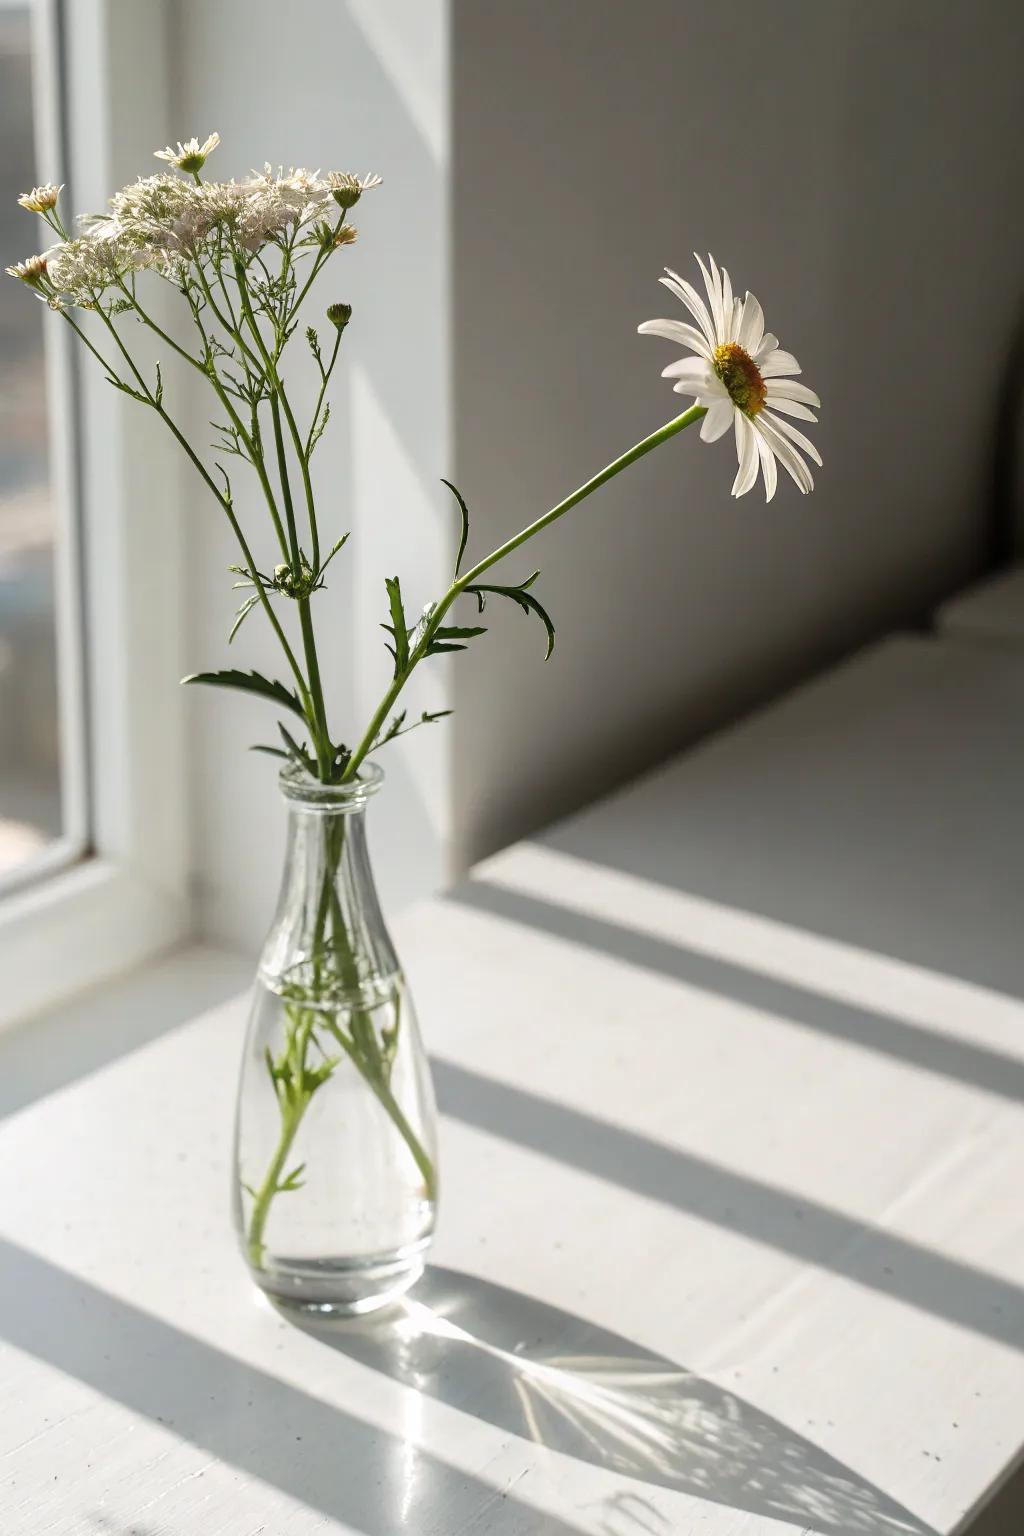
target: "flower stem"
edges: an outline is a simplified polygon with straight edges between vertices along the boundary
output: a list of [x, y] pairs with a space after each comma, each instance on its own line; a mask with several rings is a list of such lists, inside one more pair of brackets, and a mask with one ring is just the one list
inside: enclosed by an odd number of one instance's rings
[[450, 607], [464, 591], [492, 566], [525, 543], [625, 469], [658, 446], [704, 416], [707, 408], [695, 405], [642, 440], [584, 483], [550, 510], [497, 548], [468, 571], [457, 577], [435, 608], [419, 642], [411, 654], [405, 669], [395, 677], [374, 713], [363, 737], [352, 753], [341, 780], [346, 783], [355, 777], [362, 762], [372, 747], [394, 704], [419, 661], [423, 659], [436, 631]]
[[249, 1225], [247, 1244], [250, 1261], [255, 1269], [263, 1268], [264, 1234], [271, 1204], [278, 1191], [281, 1175], [293, 1142], [310, 1101], [308, 1097], [304, 1096], [291, 1102], [282, 1114], [279, 1140], [262, 1183], [255, 1195]]

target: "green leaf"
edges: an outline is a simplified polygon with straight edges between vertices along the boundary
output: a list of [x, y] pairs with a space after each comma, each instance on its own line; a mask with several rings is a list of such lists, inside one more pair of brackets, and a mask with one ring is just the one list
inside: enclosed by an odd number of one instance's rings
[[258, 604], [260, 600], [259, 592], [254, 592], [245, 599], [237, 611], [236, 616], [228, 637], [228, 644], [232, 642], [238, 630], [252, 608]]
[[302, 1187], [301, 1176], [307, 1164], [303, 1162], [294, 1167], [288, 1175], [277, 1186], [278, 1192], [294, 1191]]
[[107, 382], [120, 391], [125, 393], [140, 403], [147, 405], [151, 403], [147, 396], [130, 386], [125, 382], [111, 375], [107, 375]]
[[387, 729], [375, 742], [370, 750], [374, 752], [390, 741], [415, 729], [421, 725], [435, 722], [453, 713], [451, 709], [437, 711], [422, 711], [420, 719], [405, 726], [406, 711], [402, 710], [393, 717]]
[[454, 484], [442, 477], [442, 481], [453, 494], [458, 502], [461, 514], [462, 524], [461, 537], [455, 567], [455, 574], [458, 575], [462, 560], [468, 540], [469, 532], [469, 510], [464, 498]]
[[324, 403], [323, 410], [310, 436], [307, 457], [310, 457], [328, 424], [330, 416], [330, 401]]
[[435, 632], [435, 636], [440, 639], [471, 638], [487, 632], [487, 628], [483, 626], [440, 626]]
[[305, 713], [297, 695], [280, 682], [271, 680], [254, 671], [247, 672], [231, 669], [191, 674], [182, 679], [182, 684], [201, 684], [229, 688], [261, 695], [290, 710], [305, 720]]
[[316, 765], [308, 749], [296, 741], [282, 724], [278, 721], [278, 728], [286, 747], [288, 756], [302, 767], [312, 776], [316, 777]]
[[396, 678], [407, 669], [409, 658], [409, 636], [404, 611], [399, 578], [396, 576], [385, 580], [386, 589], [388, 594], [392, 624], [382, 626], [393, 635], [395, 643], [394, 648], [388, 647], [394, 657]]
[[322, 577], [323, 573], [336, 555], [342, 548], [350, 537], [350, 533], [346, 531], [335, 543], [322, 563], [318, 575]]
[[290, 760], [292, 754], [280, 748], [264, 744], [254, 744], [250, 746], [249, 750], [277, 757], [286, 761]]
[[533, 612], [544, 625], [547, 636], [547, 647], [545, 659], [550, 658], [555, 644], [555, 628], [548, 612], [537, 598], [528, 590], [540, 575], [539, 571], [535, 571], [521, 583], [514, 585], [501, 585], [481, 584], [467, 587], [466, 591], [473, 593], [477, 597], [479, 612], [484, 610], [487, 595], [493, 594], [504, 597], [514, 602], [528, 615]]

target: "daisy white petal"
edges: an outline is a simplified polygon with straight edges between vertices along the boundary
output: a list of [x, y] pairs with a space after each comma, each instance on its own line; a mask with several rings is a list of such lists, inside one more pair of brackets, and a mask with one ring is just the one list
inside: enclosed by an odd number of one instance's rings
[[706, 444], [715, 441], [728, 431], [736, 410], [728, 398], [713, 400], [701, 424], [700, 437]]
[[716, 341], [720, 343], [724, 338], [724, 319], [722, 303], [722, 291], [720, 274], [713, 258], [709, 255], [710, 272], [697, 252], [693, 253], [701, 270], [708, 295], [710, 312], [713, 322]]
[[805, 494], [812, 490], [814, 482], [809, 469], [794, 447], [762, 412], [759, 422], [759, 431], [796, 484], [799, 490]]
[[775, 411], [814, 423], [818, 420], [817, 416], [804, 404], [788, 398], [769, 395], [766, 403]]
[[730, 273], [709, 255], [706, 262], [694, 253], [707, 293], [707, 304], [692, 285], [668, 267], [662, 281], [688, 309], [700, 328], [672, 320], [651, 320], [638, 327], [641, 332], [677, 342], [696, 355], [679, 359], [666, 365], [662, 376], [673, 380], [674, 392], [694, 396], [705, 412], [699, 435], [704, 442], [714, 442], [733, 424], [739, 465], [731, 493], [737, 497], [749, 491], [762, 473], [767, 501], [777, 493], [779, 461], [803, 493], [813, 490], [813, 478], [802, 454], [821, 465], [821, 457], [811, 441], [785, 418], [816, 422], [817, 394], [791, 377], [801, 372], [797, 358], [779, 347], [777, 336], [764, 329], [764, 315], [758, 299], [747, 290], [741, 300], [733, 291]]
[[706, 384], [713, 375], [709, 363], [701, 357], [686, 357], [670, 363], [662, 370], [662, 378], [669, 378], [686, 379], [692, 378]]
[[658, 336], [691, 348], [710, 362], [712, 353], [706, 338], [697, 328], [681, 321], [669, 319], [656, 319], [642, 323], [638, 328], [638, 333]]
[[732, 496], [738, 497], [748, 492], [756, 481], [759, 463], [758, 439], [750, 419], [740, 411], [735, 411], [735, 433], [739, 467], [732, 489]]
[[799, 447], [821, 468], [822, 462], [819, 452], [813, 443], [798, 429], [789, 422], [769, 411], [761, 413], [779, 430]]
[[792, 354], [777, 347], [771, 352], [757, 359], [757, 364], [764, 378], [797, 374], [802, 372], [799, 364]]
[[17, 199], [19, 206], [28, 211], [42, 214], [54, 208], [64, 185], [45, 184], [34, 188], [31, 192], [20, 195]]
[[742, 320], [743, 308], [743, 302], [738, 297], [734, 297], [733, 302], [733, 316], [730, 337], [733, 342], [737, 338]]
[[692, 313], [711, 347], [717, 345], [716, 333], [706, 306], [692, 285], [680, 277], [670, 269], [665, 268], [666, 276], [658, 280], [677, 296]]
[[771, 447], [755, 423], [755, 432], [757, 436], [759, 454], [766, 495], [766, 502], [770, 502], [773, 498], [777, 488], [777, 468], [775, 456]]
[[723, 344], [727, 344], [733, 340], [733, 330], [735, 319], [735, 310], [732, 285], [728, 270], [723, 266], [721, 270], [722, 294], [723, 328], [721, 339]]
[[761, 305], [754, 295], [747, 291], [742, 308], [742, 313], [736, 336], [737, 343], [755, 358], [764, 332], [764, 319]]
[[772, 378], [766, 382], [767, 395], [769, 402], [774, 402], [780, 398], [799, 401], [811, 406], [820, 407], [821, 402], [817, 394], [806, 386], [791, 378]]
[[169, 146], [162, 150], [154, 151], [154, 157], [170, 163], [180, 170], [194, 174], [202, 168], [207, 158], [220, 143], [220, 135], [214, 131], [201, 145], [196, 136], [184, 143], [179, 142], [176, 147]]

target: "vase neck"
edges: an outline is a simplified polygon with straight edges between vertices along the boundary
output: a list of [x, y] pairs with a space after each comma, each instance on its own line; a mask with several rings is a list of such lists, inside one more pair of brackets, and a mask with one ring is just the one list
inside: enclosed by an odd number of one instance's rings
[[366, 839], [366, 796], [334, 805], [288, 797], [288, 847], [276, 914], [260, 962], [265, 980], [312, 1003], [328, 1004], [339, 997], [362, 997], [398, 971], [397, 959], [380, 910]]

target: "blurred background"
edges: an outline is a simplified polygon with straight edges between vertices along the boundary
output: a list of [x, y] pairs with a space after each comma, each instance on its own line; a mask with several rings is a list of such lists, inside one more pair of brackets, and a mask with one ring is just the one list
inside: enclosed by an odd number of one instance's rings
[[[0, 876], [31, 862], [61, 831], [61, 814], [54, 579], [54, 526], [48, 458], [48, 430], [42, 305], [26, 301], [26, 293], [8, 279], [0, 290]], [[25, 241], [34, 237], [15, 199], [40, 172], [34, 128], [32, 78], [32, 31], [29, 5], [0, 3], [0, 131], [6, 152], [0, 165], [0, 248], [5, 266], [29, 253]]]
[[[329, 527], [354, 534], [320, 608], [335, 718], [365, 719], [385, 680], [383, 577], [399, 570], [413, 611], [443, 587], [458, 528], [442, 474], [461, 486], [473, 513], [473, 549], [487, 550], [677, 410], [661, 372], [673, 349], [635, 331], [639, 321], [675, 310], [657, 275], [707, 249], [762, 300], [768, 324], [797, 355], [824, 405], [814, 436], [826, 464], [813, 497], [801, 498], [788, 480], [767, 510], [760, 492], [732, 501], [732, 438], [706, 448], [689, 434], [658, 452], [553, 529], [526, 557], [560, 637], [547, 665], [540, 634], [511, 610], [480, 643], [416, 685], [412, 708], [454, 708], [453, 719], [389, 748], [390, 814], [374, 828], [384, 897], [395, 907], [445, 883], [472, 861], [584, 804], [894, 628], [927, 626], [938, 604], [1014, 558], [1022, 282], [1020, 67], [1024, 14], [1012, 1], [898, 0], [894, 5], [726, 0], [712, 8], [665, 0], [525, 0], [499, 7], [454, 0], [294, 0], [285, 13], [267, 0], [142, 0], [111, 7], [124, 24], [104, 63], [112, 93], [150, 93], [151, 143], [113, 138], [116, 182], [156, 169], [149, 150], [184, 136], [222, 134], [211, 175], [240, 176], [267, 161], [380, 172], [385, 185], [357, 210], [361, 240], [333, 266], [320, 296], [355, 308], [318, 472]], [[88, 765], [62, 747], [55, 652], [54, 537], [41, 306], [8, 280], [0, 294], [0, 875], [25, 874], [62, 828], [62, 773], [89, 782]], [[255, 950], [272, 906], [283, 832], [271, 769], [244, 749], [264, 728], [258, 703], [222, 694], [187, 698], [181, 777], [194, 926], [209, 936]], [[231, 538], [184, 478], [179, 496], [182, 576], [172, 601], [148, 607], [135, 639], [142, 654], [173, 627], [180, 665], [151, 682], [171, 700], [179, 673], [229, 664], [271, 666], [272, 642], [250, 621], [229, 653]], [[13, 199], [35, 179], [72, 180], [61, 163], [42, 163], [34, 133], [31, 6], [0, 0], [0, 109], [4, 131], [0, 265], [29, 255], [36, 235]], [[207, 406], [175, 380], [181, 414], [197, 441], [208, 440]], [[85, 707], [92, 742], [104, 732], [101, 695]], [[243, 504], [259, 550], [268, 550], [255, 498]], [[130, 512], [139, 530], [152, 515], [144, 485]], [[170, 462], [152, 448], [150, 484]], [[84, 538], [103, 508], [83, 505]], [[145, 17], [147, 56], [131, 51]]]

